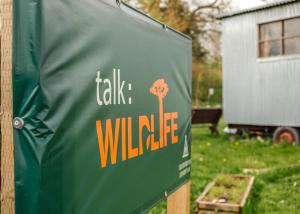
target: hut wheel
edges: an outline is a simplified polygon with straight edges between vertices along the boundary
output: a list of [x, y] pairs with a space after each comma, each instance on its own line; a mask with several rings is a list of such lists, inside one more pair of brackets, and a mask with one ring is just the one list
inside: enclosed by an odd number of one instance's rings
[[286, 142], [292, 144], [299, 144], [299, 133], [297, 129], [290, 127], [278, 127], [275, 131], [273, 135], [273, 142], [276, 143], [282, 143]]

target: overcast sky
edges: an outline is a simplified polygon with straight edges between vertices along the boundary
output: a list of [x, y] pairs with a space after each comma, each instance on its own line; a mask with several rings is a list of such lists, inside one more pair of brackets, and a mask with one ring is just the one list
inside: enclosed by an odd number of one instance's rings
[[254, 7], [264, 4], [261, 0], [232, 0], [233, 6], [237, 8], [238, 9], [242, 9]]

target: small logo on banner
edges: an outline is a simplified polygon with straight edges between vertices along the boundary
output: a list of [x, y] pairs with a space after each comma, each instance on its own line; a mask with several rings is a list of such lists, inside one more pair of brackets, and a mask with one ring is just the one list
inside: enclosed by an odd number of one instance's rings
[[185, 134], [185, 138], [184, 149], [182, 158], [185, 158], [189, 156], [188, 144], [187, 137]]

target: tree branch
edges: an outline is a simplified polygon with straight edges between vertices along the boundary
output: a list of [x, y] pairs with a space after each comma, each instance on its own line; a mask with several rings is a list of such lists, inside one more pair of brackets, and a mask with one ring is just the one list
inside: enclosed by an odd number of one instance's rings
[[191, 16], [193, 16], [200, 10], [208, 8], [214, 8], [218, 1], [219, 0], [214, 0], [213, 2], [205, 5], [201, 5], [197, 7], [197, 8], [192, 11]]

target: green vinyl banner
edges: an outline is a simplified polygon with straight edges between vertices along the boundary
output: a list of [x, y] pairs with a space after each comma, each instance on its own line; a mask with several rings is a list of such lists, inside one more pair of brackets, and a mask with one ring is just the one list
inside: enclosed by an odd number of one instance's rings
[[14, 0], [13, 79], [13, 99], [16, 214], [95, 214], [144, 213], [161, 201], [189, 180], [191, 160], [191, 39], [165, 26], [151, 18], [118, 1], [104, 0]]

